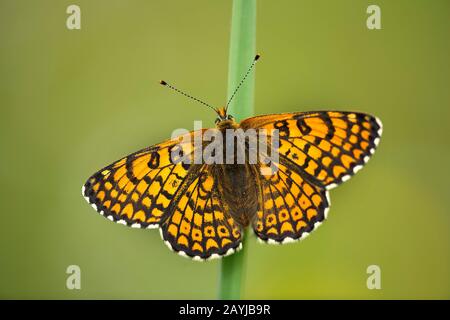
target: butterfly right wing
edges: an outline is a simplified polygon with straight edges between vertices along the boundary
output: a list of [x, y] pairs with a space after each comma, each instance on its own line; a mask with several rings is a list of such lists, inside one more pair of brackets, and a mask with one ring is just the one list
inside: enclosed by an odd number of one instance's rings
[[277, 151], [281, 158], [299, 167], [306, 175], [309, 181], [328, 190], [333, 188], [347, 180], [363, 167], [375, 151], [382, 133], [382, 125], [379, 119], [371, 115], [357, 112], [333, 111], [318, 111], [316, 112], [303, 112], [280, 114], [257, 116], [243, 120], [240, 125], [245, 129], [251, 128], [256, 129], [278, 130], [280, 143]]
[[[281, 162], [272, 164], [272, 175], [265, 174], [260, 176], [260, 193], [261, 197], [260, 206], [256, 216], [253, 221], [253, 228], [255, 233], [260, 240], [272, 244], [277, 244], [291, 242], [303, 239], [319, 226], [326, 217], [330, 205], [329, 200], [328, 192], [322, 188], [318, 187], [304, 179], [296, 167], [287, 162]], [[267, 166], [266, 169], [271, 170]]]

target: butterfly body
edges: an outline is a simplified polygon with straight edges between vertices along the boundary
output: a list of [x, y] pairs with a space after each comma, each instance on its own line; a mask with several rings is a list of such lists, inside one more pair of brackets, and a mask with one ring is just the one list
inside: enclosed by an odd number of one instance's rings
[[233, 158], [229, 163], [223, 163], [217, 164], [211, 167], [211, 173], [217, 182], [218, 196], [222, 199], [230, 214], [240, 227], [247, 227], [253, 219], [256, 214], [258, 207], [258, 198], [259, 192], [257, 184], [256, 168], [248, 163], [248, 157], [244, 158], [245, 163], [239, 163], [238, 156], [238, 151], [234, 140], [229, 142], [230, 138], [226, 133], [227, 130], [236, 130], [240, 128], [239, 124], [235, 121], [233, 117], [227, 117], [224, 109], [219, 109], [223, 111], [216, 124], [216, 128], [218, 129], [223, 140], [223, 159], [227, 159], [227, 146], [234, 145], [232, 154]]
[[[83, 187], [83, 195], [94, 208], [109, 220], [133, 227], [146, 228], [159, 228], [164, 242], [173, 250], [184, 256], [199, 260], [216, 258], [233, 253], [241, 247], [243, 229], [250, 225], [260, 240], [269, 243], [279, 244], [303, 239], [319, 226], [326, 218], [330, 204], [328, 190], [347, 180], [363, 166], [374, 152], [381, 135], [381, 122], [371, 115], [355, 112], [331, 111], [303, 112], [258, 116], [244, 120], [239, 124], [222, 109], [217, 109], [218, 117], [215, 130], [219, 132], [226, 147], [231, 141], [226, 135], [227, 130], [247, 130], [276, 129], [279, 134], [279, 145], [275, 148], [280, 157], [275, 163], [267, 164], [260, 161], [251, 164], [246, 156], [244, 162], [240, 162], [236, 152], [230, 163], [211, 163], [193, 164], [195, 151], [198, 147], [191, 138], [205, 132], [192, 132], [185, 135], [139, 151], [123, 158], [102, 169], [89, 178]], [[190, 160], [191, 164], [174, 160], [172, 155], [177, 150], [184, 159]], [[263, 169], [269, 169], [272, 174], [263, 174]], [[208, 143], [203, 143], [202, 148], [208, 147]], [[223, 160], [227, 157], [224, 147]]]

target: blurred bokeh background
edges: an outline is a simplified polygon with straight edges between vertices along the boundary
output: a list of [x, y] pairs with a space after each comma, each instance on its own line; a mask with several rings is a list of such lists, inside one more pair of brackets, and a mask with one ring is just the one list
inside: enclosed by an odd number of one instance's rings
[[[169, 252], [156, 230], [138, 230], [111, 223], [93, 211], [80, 194], [81, 186], [89, 175], [122, 156], [167, 138], [175, 128], [192, 129], [194, 120], [203, 120], [204, 126], [214, 126], [215, 115], [209, 110], [160, 86], [157, 82], [162, 78], [215, 105], [224, 104], [226, 93], [231, 1], [122, 1], [114, 0], [32, 1], [0, 0], [0, 178], [0, 298], [217, 298], [219, 262], [195, 263]], [[256, 68], [256, 114], [322, 109], [359, 110], [377, 115], [384, 122], [384, 132], [379, 149], [366, 168], [348, 182], [331, 192], [332, 206], [328, 221], [305, 242], [283, 246], [259, 245], [253, 235], [250, 239], [244, 298], [306, 299], [313, 298], [363, 299], [450, 298], [450, 207], [449, 203], [450, 125], [449, 0], [413, 1], [258, 0], [257, 47], [263, 58]], [[66, 267], [73, 264], [81, 266], [81, 290], [66, 290]], [[382, 30], [368, 30], [366, 8], [371, 3], [381, 7]], [[382, 290], [368, 290], [366, 267], [373, 264], [381, 266]], [[81, 6], [81, 30], [68, 30], [66, 9], [71, 3]]]

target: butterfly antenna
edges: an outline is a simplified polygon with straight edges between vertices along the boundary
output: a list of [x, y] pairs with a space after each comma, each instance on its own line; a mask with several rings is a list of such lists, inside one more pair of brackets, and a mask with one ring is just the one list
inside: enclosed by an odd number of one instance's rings
[[253, 62], [252, 63], [248, 69], [246, 73], [236, 88], [228, 101], [226, 105], [225, 110], [227, 110], [229, 105], [242, 85], [252, 70], [254, 66], [260, 57], [260, 56], [258, 53], [254, 58]]
[[171, 85], [166, 82], [167, 81], [162, 80], [161, 79], [160, 84], [169, 88], [187, 97], [204, 105], [210, 108], [216, 112], [217, 112], [216, 108], [205, 102], [186, 93]]

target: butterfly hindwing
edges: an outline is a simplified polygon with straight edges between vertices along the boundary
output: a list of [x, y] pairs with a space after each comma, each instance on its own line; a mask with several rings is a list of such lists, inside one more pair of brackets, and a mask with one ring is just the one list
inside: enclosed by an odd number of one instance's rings
[[183, 193], [175, 204], [170, 216], [161, 226], [161, 231], [163, 239], [170, 248], [182, 255], [186, 255], [195, 259], [204, 259], [217, 258], [221, 256], [230, 254], [240, 249], [242, 232], [241, 228], [229, 214], [223, 208], [223, 204], [217, 192], [217, 182], [209, 171], [207, 165], [203, 165], [195, 176], [197, 177], [188, 185]]
[[374, 152], [382, 132], [381, 122], [376, 118], [367, 114], [354, 112], [325, 111], [321, 112], [307, 112], [260, 116], [246, 119], [240, 125], [245, 129], [252, 128], [267, 129], [270, 135], [270, 130], [278, 129], [280, 141], [278, 152], [280, 157], [298, 166], [308, 175], [308, 180], [320, 186], [330, 189], [347, 180], [363, 166]]
[[272, 175], [260, 175], [260, 181], [261, 195], [262, 201], [256, 217], [253, 223], [253, 227], [254, 231], [260, 240], [274, 244], [291, 242], [302, 239], [319, 226], [326, 216], [329, 205], [328, 191], [313, 185], [303, 178], [296, 168], [288, 164], [279, 163], [273, 165], [274, 170]]

